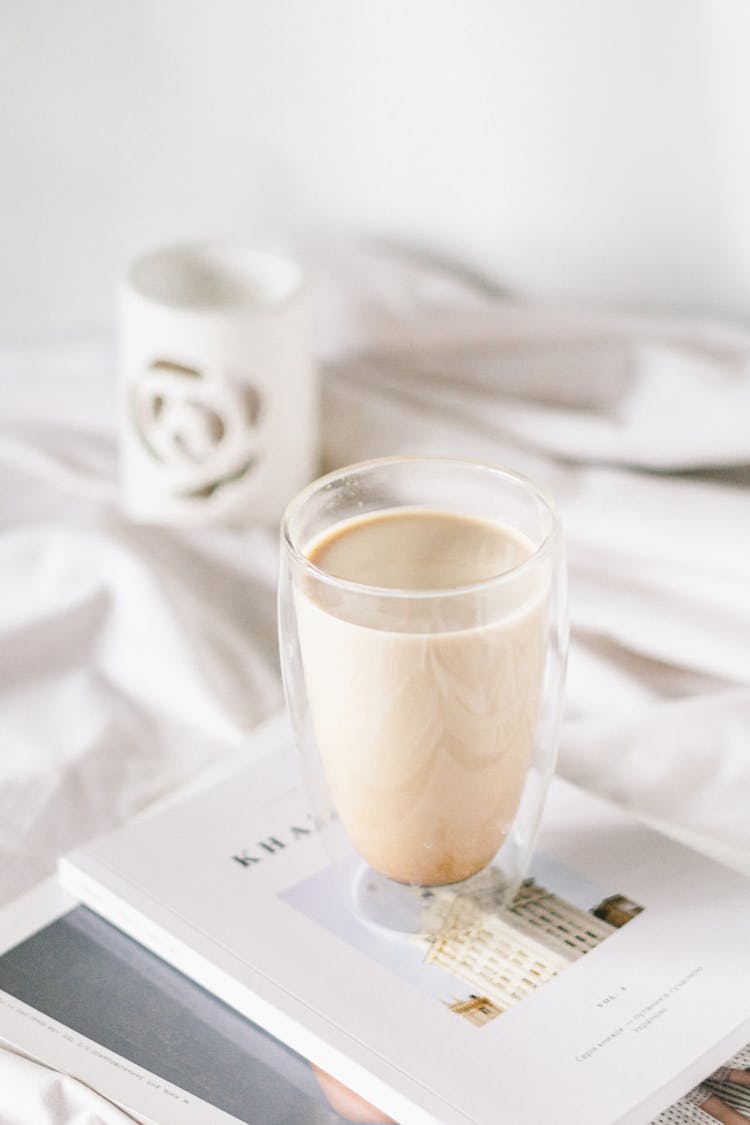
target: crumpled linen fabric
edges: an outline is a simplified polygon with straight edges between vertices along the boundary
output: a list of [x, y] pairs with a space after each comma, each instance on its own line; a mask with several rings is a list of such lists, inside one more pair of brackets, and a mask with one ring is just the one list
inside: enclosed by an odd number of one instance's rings
[[37, 1061], [10, 1050], [0, 1050], [0, 1073], [3, 1079], [3, 1093], [0, 1097], [0, 1125], [43, 1125], [47, 1122], [59, 1122], [68, 1125], [131, 1125], [139, 1120], [71, 1076], [59, 1073]]
[[[632, 808], [679, 826], [712, 851], [744, 864], [750, 860], [750, 331], [709, 321], [551, 309], [509, 299], [466, 274], [404, 256], [347, 249], [318, 257], [323, 469], [371, 457], [405, 452], [465, 456], [506, 464], [527, 473], [554, 494], [562, 514], [570, 574], [571, 649], [559, 772]], [[109, 340], [94, 333], [0, 348], [0, 901], [6, 901], [51, 871], [59, 854], [126, 819], [222, 755], [240, 754], [252, 727], [282, 704], [275, 631], [276, 527], [174, 529], [131, 524], [118, 510], [115, 423], [115, 356]], [[0, 1122], [26, 1122], [12, 1113], [14, 1064], [0, 1057]], [[40, 1122], [66, 1125], [79, 1119], [52, 1109]]]

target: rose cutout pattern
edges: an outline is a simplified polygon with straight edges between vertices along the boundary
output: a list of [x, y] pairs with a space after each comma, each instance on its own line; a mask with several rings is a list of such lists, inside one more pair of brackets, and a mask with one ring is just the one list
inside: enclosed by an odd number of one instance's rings
[[132, 404], [135, 430], [148, 455], [161, 466], [175, 495], [190, 500], [210, 499], [225, 486], [246, 476], [254, 470], [261, 455], [259, 426], [262, 415], [262, 396], [256, 387], [218, 366], [195, 367], [160, 357], [151, 362], [134, 385]]

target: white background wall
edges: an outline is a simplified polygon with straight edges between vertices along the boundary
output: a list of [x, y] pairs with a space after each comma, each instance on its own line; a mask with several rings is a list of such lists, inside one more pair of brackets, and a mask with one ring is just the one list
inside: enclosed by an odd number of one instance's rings
[[124, 261], [143, 248], [177, 239], [230, 233], [254, 237], [291, 232], [376, 234], [457, 256], [520, 293], [546, 298], [724, 313], [745, 321], [750, 307], [750, 10], [747, 0], [64, 0], [0, 0], [0, 161], [0, 336], [19, 336], [109, 320], [114, 277]]

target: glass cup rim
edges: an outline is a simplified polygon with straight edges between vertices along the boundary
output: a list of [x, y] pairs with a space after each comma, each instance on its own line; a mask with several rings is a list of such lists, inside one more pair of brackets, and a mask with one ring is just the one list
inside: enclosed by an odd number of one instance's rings
[[[290, 555], [304, 570], [318, 581], [337, 589], [371, 597], [417, 600], [458, 597], [489, 590], [514, 581], [533, 570], [553, 552], [561, 533], [561, 523], [557, 506], [549, 493], [525, 474], [496, 463], [463, 457], [419, 455], [393, 455], [348, 464], [317, 478], [295, 495], [285, 509], [281, 524], [281, 539]], [[509, 569], [489, 578], [457, 587], [446, 587], [430, 589], [414, 589], [373, 586], [332, 575], [312, 562], [293, 540], [290, 525], [295, 515], [301, 510], [311, 497], [337, 480], [357, 472], [393, 465], [416, 464], [444, 467], [453, 465], [488, 471], [514, 483], [533, 493], [548, 511], [552, 519], [552, 527], [530, 556]]]

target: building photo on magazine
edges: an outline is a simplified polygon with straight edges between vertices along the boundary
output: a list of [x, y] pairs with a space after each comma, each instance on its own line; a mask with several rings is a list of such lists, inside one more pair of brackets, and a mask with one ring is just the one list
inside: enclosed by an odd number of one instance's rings
[[282, 899], [415, 986], [436, 997], [453, 1012], [480, 1028], [592, 950], [643, 909], [623, 894], [608, 894], [588, 879], [546, 856], [536, 855], [530, 877], [524, 880], [509, 907], [499, 900], [492, 879], [470, 892], [459, 893], [450, 887], [422, 891], [420, 931], [399, 942], [385, 939], [348, 910], [332, 884], [336, 874], [330, 867], [280, 894]]
[[750, 1123], [750, 101], [750, 3], [700, 0], [478, 0], [150, 1], [0, 0], [0, 145], [0, 1125], [693, 1125]]

